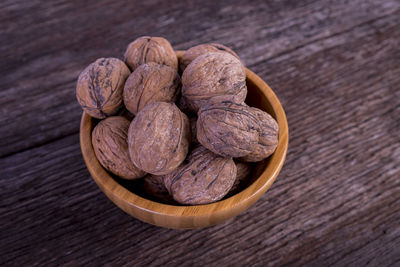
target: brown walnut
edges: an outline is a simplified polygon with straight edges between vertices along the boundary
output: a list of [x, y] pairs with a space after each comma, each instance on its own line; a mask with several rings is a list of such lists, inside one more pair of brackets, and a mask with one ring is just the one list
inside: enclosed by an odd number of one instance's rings
[[237, 168], [237, 175], [234, 183], [228, 194], [231, 195], [235, 194], [244, 189], [244, 188], [247, 184], [250, 175], [252, 171], [252, 166], [250, 163], [244, 162], [235, 161], [235, 164]]
[[241, 103], [245, 100], [247, 93], [245, 69], [240, 60], [228, 53], [213, 52], [199, 56], [189, 64], [183, 73], [182, 78], [182, 94], [189, 103], [188, 104], [196, 111], [206, 102], [213, 97], [223, 95], [231, 95], [238, 96], [234, 99], [237, 103]]
[[234, 56], [239, 59], [239, 57], [234, 51], [227, 47], [223, 45], [214, 43], [210, 43], [206, 44], [201, 44], [193, 47], [189, 49], [183, 54], [182, 59], [180, 62], [180, 67], [183, 72], [187, 66], [195, 59], [199, 56], [210, 52], [226, 52]]
[[135, 179], [143, 177], [146, 173], [136, 167], [130, 159], [128, 149], [127, 136], [130, 123], [126, 118], [119, 116], [111, 116], [99, 122], [94, 129], [92, 133], [92, 144], [97, 158], [104, 168], [122, 178], [129, 179]]
[[175, 202], [171, 196], [169, 194], [164, 184], [163, 180], [164, 176], [150, 175], [146, 175], [143, 180], [144, 180], [143, 186], [145, 191], [151, 198], [161, 202], [168, 203], [173, 203]]
[[270, 156], [275, 150], [277, 146], [278, 142], [278, 136], [279, 128], [277, 123], [273, 117], [267, 113], [257, 108], [251, 107], [251, 111], [256, 115], [259, 121], [260, 128], [259, 136], [259, 140], [258, 144], [254, 147], [253, 151], [247, 155], [239, 159], [248, 162], [255, 162], [260, 161]]
[[156, 102], [147, 105], [138, 113], [131, 123], [128, 135], [129, 152], [133, 163], [141, 169], [149, 173], [156, 175], [163, 175], [171, 172], [181, 164], [187, 155], [190, 141], [190, 128], [189, 121], [186, 115], [180, 111], [174, 103]]
[[100, 119], [116, 114], [122, 106], [122, 96], [124, 84], [130, 72], [127, 66], [120, 60], [116, 58], [102, 58], [98, 59], [83, 70], [79, 76], [76, 89], [76, 97], [83, 110], [91, 116]]
[[254, 150], [254, 146], [258, 144], [260, 128], [257, 117], [247, 105], [238, 104], [229, 99], [221, 100], [221, 97], [211, 99], [198, 111], [197, 130], [197, 138], [200, 143], [207, 148], [215, 153], [224, 157], [242, 157], [250, 153]]
[[128, 78], [126, 81], [123, 94], [124, 103], [126, 107], [131, 113], [136, 114], [146, 105], [155, 102], [172, 102], [176, 101], [179, 91], [180, 78], [176, 70], [168, 66], [151, 62], [139, 66]]
[[164, 38], [160, 37], [154, 37], [144, 36], [138, 38], [129, 44], [124, 55], [125, 62], [129, 66], [132, 71], [136, 69], [140, 65], [145, 63], [154, 62], [160, 64], [169, 66], [176, 70], [178, 69], [178, 60], [174, 50], [168, 40]]
[[226, 195], [234, 183], [236, 176], [236, 166], [232, 159], [220, 157], [200, 145], [192, 151], [185, 162], [169, 175], [164, 176], [164, 183], [171, 196], [179, 203], [192, 205], [212, 203], [221, 199]]

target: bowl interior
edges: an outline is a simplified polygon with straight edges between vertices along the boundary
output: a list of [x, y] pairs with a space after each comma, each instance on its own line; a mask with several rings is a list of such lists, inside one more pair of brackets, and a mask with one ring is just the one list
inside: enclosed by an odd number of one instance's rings
[[[246, 82], [248, 89], [248, 94], [245, 101], [249, 106], [256, 107], [263, 110], [268, 112], [268, 113], [277, 120], [275, 112], [272, 106], [268, 100], [262, 92], [252, 80], [248, 79], [247, 78]], [[122, 179], [115, 175], [109, 172], [107, 172], [117, 183], [125, 188], [130, 192], [150, 201], [159, 202], [157, 203], [166, 204], [147, 194], [143, 188], [143, 179], [131, 180]], [[222, 199], [230, 198], [244, 190], [252, 184], [268, 166], [271, 157], [269, 157], [262, 161], [254, 163], [250, 163], [252, 166], [252, 172], [246, 184], [240, 191], [233, 195], [229, 195]], [[95, 119], [93, 127], [97, 124], [98, 120]], [[178, 204], [176, 205], [182, 206], [186, 206]]]

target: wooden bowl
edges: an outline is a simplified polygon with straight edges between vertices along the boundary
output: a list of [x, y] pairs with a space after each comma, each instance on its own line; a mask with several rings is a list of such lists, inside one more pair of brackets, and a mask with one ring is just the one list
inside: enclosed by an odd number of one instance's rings
[[[147, 199], [136, 194], [126, 188], [109, 174], [100, 164], [95, 155], [91, 141], [91, 133], [94, 126], [94, 119], [87, 114], [83, 112], [80, 128], [80, 143], [83, 157], [87, 167], [94, 180], [107, 197], [125, 212], [142, 221], [159, 226], [168, 228], [183, 229], [199, 228], [211, 226], [233, 217], [244, 211], [259, 199], [273, 183], [282, 167], [287, 152], [288, 144], [288, 127], [285, 113], [277, 97], [271, 89], [264, 81], [251, 71], [246, 68], [248, 92], [246, 103], [266, 111], [272, 115], [277, 121], [279, 125], [279, 142], [276, 151], [267, 159], [258, 163], [253, 173], [252, 182], [246, 189], [226, 199], [211, 204], [190, 206], [178, 206], [163, 204]], [[180, 59], [184, 51], [177, 51], [178, 56]]]

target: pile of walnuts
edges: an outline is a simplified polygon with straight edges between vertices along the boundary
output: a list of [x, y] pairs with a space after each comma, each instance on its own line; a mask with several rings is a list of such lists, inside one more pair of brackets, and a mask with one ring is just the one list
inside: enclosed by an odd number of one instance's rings
[[165, 203], [177, 203], [191, 205], [212, 203], [221, 199], [226, 195], [238, 192], [244, 185], [252, 170], [250, 162], [262, 161], [273, 153], [278, 143], [278, 123], [267, 113], [244, 103], [247, 93], [245, 68], [234, 51], [220, 44], [204, 44], [193, 47], [186, 51], [179, 63], [175, 52], [170, 43], [164, 38], [143, 36], [128, 45], [123, 61], [116, 58], [100, 58], [83, 70], [78, 79], [76, 91], [77, 99], [84, 111], [94, 118], [100, 119], [92, 133], [92, 143], [96, 156], [103, 167], [119, 177], [130, 180], [143, 178], [143, 189], [155, 199]]

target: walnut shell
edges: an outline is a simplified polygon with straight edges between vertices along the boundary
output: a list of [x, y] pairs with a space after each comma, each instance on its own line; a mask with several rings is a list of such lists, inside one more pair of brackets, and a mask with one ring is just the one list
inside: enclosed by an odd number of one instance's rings
[[79, 76], [76, 89], [76, 97], [83, 110], [92, 117], [101, 119], [115, 114], [122, 106], [122, 94], [125, 81], [130, 74], [128, 67], [120, 60], [116, 58], [102, 58], [98, 59], [83, 70]]
[[163, 181], [164, 177], [163, 176], [151, 175], [146, 175], [143, 180], [144, 180], [143, 187], [146, 193], [152, 198], [158, 201], [160, 201], [166, 203], [173, 203], [175, 202], [171, 196], [169, 194], [165, 186]]
[[199, 56], [210, 52], [226, 52], [234, 56], [239, 59], [239, 57], [234, 51], [227, 47], [223, 45], [214, 43], [210, 43], [206, 44], [201, 44], [193, 47], [189, 49], [183, 54], [182, 59], [180, 62], [180, 67], [183, 72], [187, 66], [195, 59]]
[[233, 185], [229, 191], [228, 195], [232, 195], [237, 193], [242, 190], [247, 183], [249, 179], [249, 177], [252, 171], [252, 166], [250, 163], [244, 162], [235, 161], [235, 164], [237, 168], [237, 175]]
[[182, 94], [189, 103], [196, 111], [206, 102], [213, 97], [223, 95], [234, 95], [238, 96], [235, 102], [240, 103], [244, 101], [247, 93], [246, 78], [244, 67], [240, 61], [240, 60], [228, 53], [218, 53], [209, 53], [199, 56], [187, 66], [182, 76]]
[[190, 128], [189, 121], [186, 115], [180, 111], [174, 103], [156, 102], [148, 105], [141, 110], [132, 121], [129, 129], [128, 138], [129, 150], [131, 158], [135, 165], [147, 172], [156, 175], [163, 175], [171, 172], [181, 164], [187, 155], [190, 141]]
[[171, 174], [164, 176], [164, 183], [171, 196], [178, 202], [182, 204], [187, 204], [191, 205], [212, 203], [221, 199], [226, 195], [234, 183], [236, 176], [236, 166], [232, 159], [221, 157], [215, 154], [201, 146], [199, 146], [190, 153], [186, 162], [173, 172]]
[[130, 159], [128, 149], [127, 136], [130, 123], [126, 118], [119, 116], [112, 116], [101, 121], [97, 124], [92, 133], [92, 144], [97, 158], [104, 168], [122, 178], [127, 179], [135, 179], [140, 178], [146, 175], [146, 173], [136, 167]]
[[146, 105], [155, 102], [176, 102], [179, 91], [180, 78], [176, 70], [168, 66], [151, 62], [139, 66], [128, 78], [125, 84], [123, 95], [124, 102], [126, 107], [131, 113], [136, 114]]
[[228, 99], [221, 101], [217, 98], [213, 98], [204, 105], [198, 112], [197, 129], [197, 138], [200, 143], [208, 149], [219, 155], [226, 157], [242, 157], [250, 153], [254, 150], [254, 146], [258, 145], [259, 137], [260, 127], [256, 116], [247, 105], [238, 104]]
[[160, 37], [154, 37], [144, 36], [138, 38], [129, 44], [124, 55], [125, 62], [129, 66], [132, 71], [136, 69], [140, 65], [145, 63], [154, 62], [160, 64], [169, 66], [176, 70], [178, 69], [178, 60], [174, 50], [168, 40], [164, 38]]
[[257, 145], [256, 145], [251, 153], [245, 156], [240, 158], [240, 160], [251, 162], [255, 162], [260, 161], [270, 156], [275, 150], [278, 144], [278, 137], [279, 127], [277, 123], [273, 117], [267, 113], [257, 108], [251, 107], [251, 111], [257, 116], [261, 130], [259, 134], [259, 141]]

